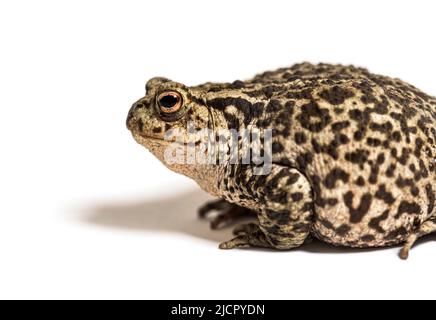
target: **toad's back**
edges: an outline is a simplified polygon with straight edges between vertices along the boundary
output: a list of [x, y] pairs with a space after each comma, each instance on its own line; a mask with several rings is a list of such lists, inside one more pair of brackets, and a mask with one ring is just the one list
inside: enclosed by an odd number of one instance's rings
[[360, 247], [388, 245], [405, 241], [411, 230], [418, 227], [431, 216], [435, 214], [436, 171], [435, 167], [436, 147], [436, 100], [401, 80], [371, 74], [365, 69], [344, 66], [300, 64], [293, 67], [259, 75], [247, 83], [245, 93], [249, 95], [269, 95], [270, 102], [266, 108], [264, 116], [258, 124], [275, 127], [273, 150], [274, 162], [295, 167], [306, 175], [313, 189], [315, 208], [313, 231], [319, 238], [330, 243]]

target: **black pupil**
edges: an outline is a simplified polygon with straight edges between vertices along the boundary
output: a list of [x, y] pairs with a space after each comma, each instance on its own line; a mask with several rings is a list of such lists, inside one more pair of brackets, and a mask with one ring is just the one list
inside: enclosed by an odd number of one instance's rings
[[178, 100], [178, 98], [172, 95], [164, 95], [159, 101], [160, 106], [164, 108], [168, 108], [169, 109], [173, 107], [177, 104]]

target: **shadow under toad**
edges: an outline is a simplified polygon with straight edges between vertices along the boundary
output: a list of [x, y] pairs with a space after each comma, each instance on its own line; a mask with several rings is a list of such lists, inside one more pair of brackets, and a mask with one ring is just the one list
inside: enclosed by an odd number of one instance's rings
[[[197, 212], [198, 208], [207, 201], [213, 200], [209, 195], [200, 190], [193, 190], [191, 191], [154, 200], [106, 203], [99, 204], [90, 207], [86, 210], [83, 220], [87, 223], [109, 228], [124, 229], [140, 232], [142, 231], [161, 232], [174, 232], [209, 241], [216, 244], [228, 240], [232, 237], [232, 230], [233, 226], [226, 227], [219, 230], [211, 230], [208, 221], [198, 217]], [[306, 244], [295, 250], [299, 250], [311, 253], [358, 253], [379, 250], [383, 250], [388, 248], [368, 249], [361, 249], [338, 247], [313, 239], [312, 242]], [[416, 247], [427, 242], [436, 240], [436, 235], [430, 235], [420, 240]], [[281, 251], [271, 250], [255, 249], [267, 252], [277, 253]]]
[[195, 190], [174, 195], [170, 195], [164, 198], [158, 199], [140, 201], [120, 202], [98, 204], [86, 210], [85, 221], [99, 226], [136, 231], [169, 232], [179, 233], [194, 237], [216, 242], [223, 241], [231, 236], [231, 229], [224, 229], [215, 232], [209, 229], [209, 221], [200, 219], [197, 214], [198, 208], [207, 201], [214, 200], [202, 190]]

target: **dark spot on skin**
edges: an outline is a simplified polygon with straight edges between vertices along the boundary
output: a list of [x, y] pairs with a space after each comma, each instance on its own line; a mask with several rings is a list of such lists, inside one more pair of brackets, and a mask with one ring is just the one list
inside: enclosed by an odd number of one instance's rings
[[245, 87], [245, 83], [243, 81], [237, 80], [235, 81], [231, 84], [231, 87], [234, 89], [241, 89]]
[[162, 128], [160, 127], [154, 127], [152, 131], [154, 132], [152, 133], [161, 133]]
[[371, 167], [371, 171], [370, 176], [368, 180], [368, 182], [372, 184], [376, 184], [377, 182], [378, 177], [379, 169], [378, 165], [372, 165]]
[[354, 97], [354, 93], [351, 91], [347, 89], [337, 86], [332, 87], [332, 88], [325, 90], [320, 93], [320, 97], [327, 101], [331, 104], [334, 105], [338, 105], [342, 104], [348, 99], [352, 97]]
[[380, 185], [378, 190], [375, 195], [375, 197], [379, 199], [384, 201], [386, 204], [390, 205], [394, 203], [395, 201], [395, 199], [391, 193], [386, 190], [386, 188], [385, 184], [381, 184], [383, 185]]
[[414, 203], [406, 201], [402, 201], [399, 206], [398, 209], [397, 214], [395, 217], [396, 219], [400, 218], [403, 214], [420, 214], [421, 212], [421, 207], [416, 203]]
[[[229, 168], [230, 166], [229, 170], [230, 168], [228, 175], [231, 178], [235, 176], [235, 165], [230, 165]], [[266, 176], [260, 176], [260, 178], [265, 178], [266, 180]]]
[[337, 148], [339, 145], [339, 141], [335, 139], [328, 144], [324, 145], [320, 145], [316, 139], [312, 139], [312, 141], [311, 141], [313, 149], [315, 153], [324, 153], [330, 156], [334, 159], [337, 160], [339, 156], [338, 153]]
[[306, 172], [306, 169], [308, 165], [312, 163], [313, 159], [313, 154], [309, 152], [302, 154], [297, 157], [296, 160], [298, 167], [299, 170], [303, 172]]
[[385, 161], [385, 157], [384, 153], [380, 153], [377, 157], [377, 160], [376, 161], [378, 165], [380, 165], [384, 163]]
[[335, 168], [330, 171], [330, 172], [326, 177], [324, 181], [324, 185], [329, 189], [331, 189], [335, 188], [337, 180], [341, 180], [343, 183], [347, 183], [349, 180], [349, 174], [343, 170], [339, 168]]
[[346, 144], [350, 142], [349, 138], [345, 135], [343, 134], [339, 134], [341, 135], [335, 136], [338, 138], [339, 144]]
[[309, 179], [311, 183], [314, 195], [314, 201], [316, 205], [321, 207], [323, 208], [327, 205], [331, 206], [335, 206], [338, 202], [338, 200], [334, 198], [323, 198], [322, 195], [321, 183], [321, 179], [318, 175], [313, 175], [309, 177]]
[[[301, 209], [301, 212], [313, 212], [313, 202], [308, 202], [304, 203], [304, 204]], [[312, 219], [310, 215], [309, 214], [306, 218], [307, 222], [311, 222], [310, 223], [312, 222], [311, 218]]]
[[311, 100], [312, 98], [312, 89], [308, 89], [304, 90], [288, 92], [286, 95], [286, 98], [290, 99], [299, 100]]
[[367, 162], [368, 158], [368, 151], [361, 149], [357, 149], [356, 151], [347, 153], [345, 155], [345, 159], [350, 162], [356, 164], [358, 164], [362, 169], [363, 167], [363, 165]]
[[419, 189], [415, 186], [413, 187], [412, 187], [410, 191], [411, 191], [411, 194], [415, 197], [419, 196]]
[[244, 114], [244, 122], [247, 126], [249, 124], [254, 120], [256, 120], [260, 118], [264, 108], [264, 103], [260, 102], [253, 104], [248, 114]]
[[414, 155], [418, 158], [420, 158], [421, 154], [421, 151], [424, 144], [424, 142], [421, 138], [417, 137], [419, 138], [416, 138], [415, 142], [415, 146]]
[[382, 100], [381, 102], [377, 102], [372, 110], [375, 113], [383, 115], [388, 114], [389, 109], [388, 111], [389, 102], [386, 96], [382, 96], [381, 98]]
[[305, 233], [305, 232], [309, 231], [311, 224], [312, 223], [302, 222], [301, 223], [297, 223], [293, 224], [292, 231], [295, 233]]
[[412, 187], [414, 186], [414, 182], [413, 179], [405, 179], [400, 176], [396, 179], [395, 183], [399, 188]]
[[370, 124], [369, 128], [373, 131], [377, 131], [384, 134], [388, 135], [393, 129], [393, 124], [392, 126], [391, 122], [386, 122], [382, 124], [374, 123], [374, 122]]
[[287, 158], [282, 158], [278, 161], [278, 165], [279, 164], [283, 166], [292, 167], [293, 165], [291, 161]]
[[286, 183], [288, 185], [292, 185], [296, 183], [299, 179], [299, 177], [300, 175], [296, 173], [291, 173]]
[[275, 135], [274, 132], [279, 135], [286, 139], [290, 136], [290, 128], [289, 124], [286, 124], [282, 130], [273, 129], [273, 136]]
[[263, 108], [265, 104], [260, 102], [253, 104], [247, 100], [242, 98], [230, 97], [225, 98], [216, 98], [208, 101], [208, 106], [214, 108], [223, 112], [225, 117], [228, 122], [231, 120], [232, 123], [229, 126], [230, 129], [238, 129], [239, 126], [236, 126], [235, 116], [223, 111], [229, 106], [233, 106], [242, 114], [244, 118], [243, 123], [246, 125], [250, 124], [254, 119], [259, 119]]
[[[421, 158], [419, 161], [420, 174], [423, 178], [427, 178], [428, 176], [428, 171], [425, 165], [423, 160]], [[416, 177], [415, 180], [417, 180]]]
[[386, 176], [391, 178], [394, 177], [395, 169], [396, 171], [396, 166], [395, 164], [391, 164], [388, 168], [386, 172]]
[[343, 237], [347, 235], [351, 229], [351, 227], [345, 224], [342, 225], [336, 229], [336, 232], [338, 236]]
[[389, 215], [389, 209], [388, 209], [384, 211], [383, 214], [378, 217], [371, 219], [368, 225], [370, 228], [375, 230], [379, 233], [383, 234], [384, 233], [384, 229], [380, 226], [380, 223], [385, 220], [388, 219]]
[[436, 166], [432, 163], [430, 163], [429, 166], [429, 171], [431, 172], [435, 172], [436, 174]]
[[260, 187], [264, 187], [266, 184], [267, 179], [267, 175], [254, 176], [253, 174], [255, 181], [253, 184], [253, 185], [252, 189], [255, 190], [259, 189]]
[[364, 137], [365, 133], [364, 132], [359, 130], [360, 131], [356, 131], [353, 136], [354, 140], [359, 141], [361, 141]]
[[264, 183], [257, 185], [256, 184], [256, 188], [263, 187], [271, 191], [276, 190], [280, 180], [289, 176], [290, 174], [289, 170], [288, 168], [284, 168], [280, 170], [279, 173], [275, 174], [272, 179], [265, 181], [264, 179], [260, 178], [258, 179]]
[[304, 132], [297, 132], [295, 135], [294, 140], [295, 138], [295, 142], [299, 145], [303, 144], [307, 142], [307, 138]]
[[281, 143], [277, 142], [273, 142], [272, 147], [273, 154], [274, 153], [279, 153], [283, 151], [284, 149], [283, 145]]
[[[425, 134], [427, 134], [427, 124], [429, 124], [431, 126], [432, 121], [430, 117], [422, 116], [421, 116], [417, 123], [418, 128]], [[436, 116], [435, 117], [436, 119]]]
[[382, 143], [380, 139], [374, 138], [369, 138], [371, 137], [367, 138], [367, 144], [370, 146], [377, 147], [381, 145]]
[[334, 226], [327, 220], [323, 219], [319, 219], [319, 221], [321, 224], [322, 225], [326, 228], [331, 230], [335, 230]]
[[303, 193], [299, 192], [295, 192], [297, 193], [293, 193], [289, 196], [291, 196], [292, 201], [297, 202], [301, 200], [302, 198], [303, 200]]
[[353, 223], [360, 223], [363, 219], [363, 218], [369, 211], [372, 202], [372, 198], [371, 194], [367, 193], [365, 194], [361, 197], [359, 206], [356, 208], [353, 207], [353, 201], [354, 195], [352, 191], [348, 191], [344, 196], [344, 202], [347, 207], [348, 207], [350, 215], [350, 222]]
[[262, 119], [257, 119], [256, 125], [260, 128], [266, 128], [270, 127], [270, 126], [273, 121], [273, 117], [270, 117]]
[[408, 232], [406, 228], [405, 227], [401, 227], [397, 229], [390, 232], [386, 237], [387, 240], [393, 240], [401, 237], [401, 238], [408, 234]]
[[233, 129], [238, 130], [240, 126], [239, 119], [234, 115], [230, 113], [226, 112], [224, 112], [224, 116], [227, 122], [228, 127], [229, 129]]
[[288, 225], [290, 221], [290, 216], [289, 212], [285, 211], [278, 211], [266, 210], [266, 215], [268, 218], [269, 219], [273, 221], [278, 225]]
[[339, 201], [335, 198], [327, 198], [326, 200], [325, 198], [325, 202], [328, 206], [332, 206], [332, 207], [338, 204]]
[[375, 240], [375, 237], [372, 235], [365, 235], [361, 237], [361, 241], [366, 242], [371, 242]]
[[415, 163], [414, 165], [413, 163], [409, 165], [409, 169], [413, 172], [416, 172], [416, 168]]
[[266, 107], [266, 112], [273, 113], [280, 111], [283, 108], [278, 100], [271, 100]]
[[346, 121], [338, 122], [333, 123], [331, 126], [333, 131], [340, 131], [350, 126], [350, 123], [347, 119]]
[[281, 94], [287, 91], [285, 88], [285, 87], [277, 85], [270, 85], [261, 89], [260, 91], [265, 97], [269, 99], [276, 93]]
[[[310, 103], [301, 107], [301, 113], [297, 116], [297, 120], [301, 123], [302, 127], [312, 132], [320, 132], [330, 123], [331, 119], [328, 109], [324, 109], [320, 108], [318, 104], [314, 101], [311, 101]], [[312, 119], [316, 119], [318, 121], [312, 121]]]
[[349, 111], [349, 117], [356, 122], [358, 126], [358, 130], [354, 133], [354, 138], [356, 141], [360, 141], [364, 138], [367, 127], [370, 121], [370, 109], [366, 108], [363, 112], [359, 109], [353, 109]]
[[142, 103], [140, 103], [138, 102], [135, 107], [135, 109], [138, 109], [136, 110], [144, 108], [146, 106]]
[[392, 140], [394, 140], [396, 142], [401, 142], [402, 138], [401, 133], [398, 131], [394, 131], [391, 136]]
[[406, 165], [410, 155], [410, 150], [407, 148], [403, 148], [402, 151], [402, 155], [398, 158], [396, 159], [401, 163], [399, 164]]
[[391, 118], [399, 122], [402, 120], [403, 115], [401, 113], [395, 112], [391, 112], [389, 115]]
[[367, 104], [369, 104], [377, 102], [377, 100], [374, 95], [374, 92], [369, 82], [364, 82], [360, 83], [355, 83], [352, 85], [362, 93], [361, 99], [362, 103]]
[[363, 186], [365, 185], [365, 181], [363, 177], [361, 176], [359, 176], [355, 182], [355, 184], [359, 186]]
[[428, 201], [428, 208], [427, 212], [429, 216], [433, 211], [435, 207], [435, 193], [431, 185], [432, 184], [427, 184], [425, 188]]
[[274, 191], [276, 192], [272, 192], [268, 194], [268, 199], [273, 202], [277, 203], [284, 204], [288, 203], [287, 194], [287, 192], [283, 190]]

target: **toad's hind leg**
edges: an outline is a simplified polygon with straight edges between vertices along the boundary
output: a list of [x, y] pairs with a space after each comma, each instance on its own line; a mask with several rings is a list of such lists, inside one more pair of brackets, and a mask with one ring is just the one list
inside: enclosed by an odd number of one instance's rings
[[238, 175], [234, 180], [243, 190], [243, 201], [241, 205], [249, 206], [258, 213], [259, 225], [253, 224], [242, 225], [235, 229], [236, 238], [220, 244], [220, 249], [230, 249], [238, 247], [261, 247], [285, 250], [297, 247], [303, 244], [310, 233], [313, 213], [312, 196], [310, 185], [306, 178], [298, 170], [274, 164], [270, 174], [265, 176], [255, 176], [249, 166], [237, 169]]
[[436, 216], [433, 216], [428, 220], [423, 223], [419, 228], [410, 235], [406, 243], [400, 252], [400, 258], [404, 260], [408, 258], [410, 250], [415, 243], [420, 237], [431, 234], [436, 232]]

